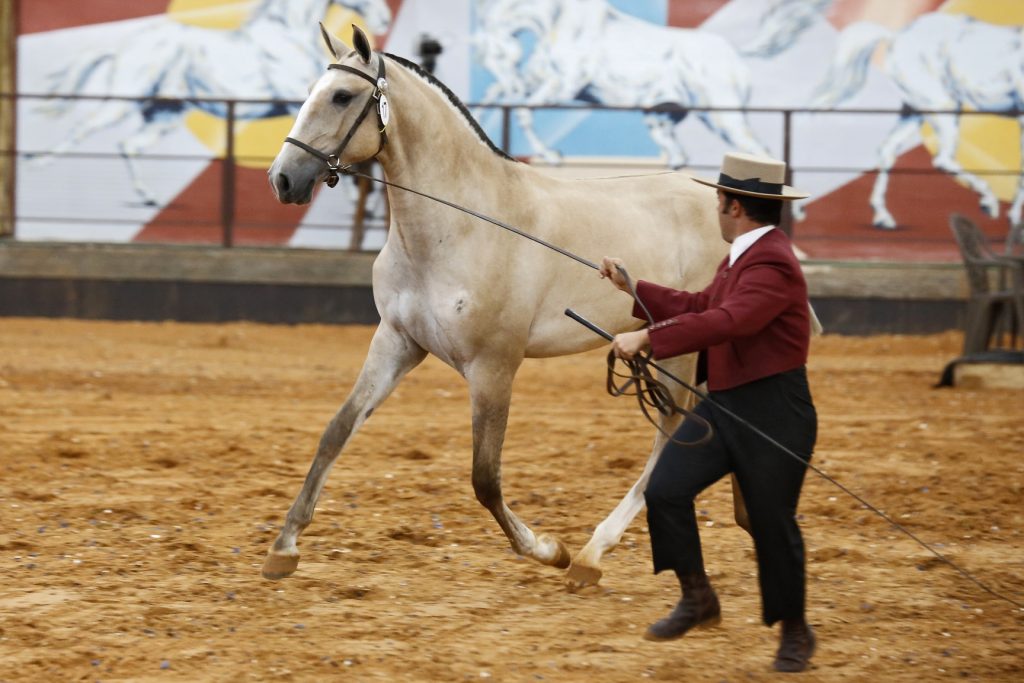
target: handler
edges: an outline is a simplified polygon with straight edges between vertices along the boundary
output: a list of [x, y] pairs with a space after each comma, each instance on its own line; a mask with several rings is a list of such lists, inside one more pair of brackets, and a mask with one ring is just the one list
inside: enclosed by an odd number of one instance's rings
[[[656, 360], [699, 351], [698, 382], [707, 381], [710, 399], [751, 423], [800, 456], [802, 463], [704, 400], [694, 410], [714, 427], [714, 438], [700, 446], [684, 447], [669, 441], [653, 470], [645, 494], [655, 573], [673, 569], [680, 581], [683, 596], [669, 616], [649, 626], [644, 638], [657, 641], [677, 639], [693, 628], [720, 622], [719, 601], [706, 576], [694, 508], [695, 496], [729, 472], [734, 472], [748, 511], [757, 555], [763, 622], [769, 626], [782, 621], [780, 644], [774, 664], [776, 671], [804, 671], [815, 649], [815, 637], [805, 618], [805, 563], [803, 539], [795, 517], [800, 490], [816, 439], [817, 420], [806, 377], [810, 324], [806, 282], [787, 235], [778, 229], [783, 202], [808, 196], [784, 185], [785, 163], [771, 159], [732, 153], [725, 156], [718, 182], [693, 179], [718, 189], [719, 220], [722, 236], [732, 246], [711, 284], [701, 292], [684, 292], [640, 280], [635, 291], [656, 321], [646, 329], [617, 335], [611, 347], [618, 357], [628, 359], [649, 348]], [[620, 259], [605, 257], [600, 274], [628, 293], [627, 282], [616, 266], [624, 266]], [[694, 442], [703, 434], [697, 421], [685, 420], [676, 433], [678, 441]], [[646, 320], [639, 303], [634, 304], [633, 315]]]

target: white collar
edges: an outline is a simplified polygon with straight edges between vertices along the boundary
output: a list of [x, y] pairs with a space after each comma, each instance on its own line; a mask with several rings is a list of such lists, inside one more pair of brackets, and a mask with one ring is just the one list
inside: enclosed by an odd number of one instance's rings
[[732, 243], [730, 248], [729, 261], [728, 266], [732, 267], [741, 255], [755, 243], [755, 242], [777, 226], [769, 225], [754, 229], [737, 236]]

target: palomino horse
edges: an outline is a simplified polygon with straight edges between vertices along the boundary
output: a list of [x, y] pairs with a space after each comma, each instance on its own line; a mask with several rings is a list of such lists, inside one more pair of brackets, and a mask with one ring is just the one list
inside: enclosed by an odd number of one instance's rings
[[[974, 110], [1014, 115], [1024, 131], [1024, 43], [1020, 26], [996, 26], [966, 16], [936, 12], [925, 14], [898, 33], [872, 22], [858, 22], [846, 27], [840, 35], [833, 63], [818, 87], [812, 107], [833, 107], [854, 96], [865, 84], [872, 57], [879, 45], [888, 45], [883, 70], [898, 88], [904, 104], [904, 110], [898, 122], [879, 148], [879, 170], [870, 199], [875, 227], [894, 230], [897, 222], [886, 206], [886, 194], [890, 170], [908, 141], [915, 139], [922, 123], [929, 122], [936, 134], [937, 148], [933, 161], [935, 167], [952, 175], [979, 194], [981, 207], [991, 218], [999, 214], [999, 200], [988, 183], [963, 168], [956, 158], [960, 131], [958, 114], [937, 114], [935, 110]], [[1009, 222], [1013, 226], [1020, 221], [1024, 204], [1024, 177], [1022, 173], [1009, 213]], [[1020, 146], [1024, 155], [1024, 139], [1022, 135]]]
[[[570, 566], [570, 556], [562, 541], [536, 534], [504, 504], [501, 485], [501, 455], [514, 377], [524, 357], [551, 357], [595, 348], [603, 341], [563, 315], [569, 305], [609, 331], [636, 329], [641, 324], [630, 316], [630, 301], [568, 259], [455, 210], [409, 192], [389, 189], [392, 226], [373, 268], [373, 293], [381, 320], [351, 394], [327, 426], [306, 479], [265, 562], [262, 575], [277, 579], [295, 572], [298, 562], [297, 538], [310, 522], [327, 474], [344, 445], [402, 378], [431, 352], [467, 379], [471, 395], [473, 447], [472, 482], [477, 499], [492, 513], [517, 553], [556, 567]], [[713, 192], [678, 173], [568, 181], [554, 178], [506, 156], [488, 140], [464, 106], [445, 86], [406, 59], [372, 52], [366, 36], [355, 32], [355, 51], [323, 32], [338, 61], [316, 83], [300, 111], [289, 138], [268, 172], [277, 199], [286, 203], [309, 203], [316, 183], [334, 176], [323, 160], [334, 154], [342, 166], [376, 156], [388, 180], [465, 206], [523, 228], [562, 247], [597, 258], [606, 252], [622, 255], [640, 277], [694, 289], [709, 281], [728, 248], [719, 231]], [[640, 478], [571, 563], [569, 584], [597, 583], [601, 555], [617, 544], [630, 521], [644, 505], [643, 491], [664, 439], [658, 438]], [[693, 377], [693, 357], [667, 362], [680, 377]], [[389, 102], [390, 121], [384, 111], [368, 115], [383, 93]], [[677, 426], [678, 418], [664, 421], [667, 431]]]
[[[315, 43], [315, 26], [332, 4], [358, 12], [374, 33], [384, 33], [388, 28], [392, 17], [385, 0], [260, 0], [237, 30], [219, 30], [184, 24], [165, 16], [156, 17], [123, 41], [74, 57], [72, 63], [50, 75], [50, 92], [64, 94], [144, 95], [167, 98], [204, 98], [179, 102], [152, 100], [106, 100], [87, 114], [76, 116], [63, 140], [43, 160], [48, 161], [103, 130], [127, 120], [135, 123], [134, 131], [118, 143], [137, 195], [145, 205], [157, 205], [156, 197], [140, 176], [134, 159], [180, 125], [191, 111], [198, 110], [225, 119], [228, 104], [207, 98], [258, 99], [276, 101], [238, 104], [235, 113], [236, 120], [245, 121], [295, 113], [293, 102], [303, 99], [306, 85], [318, 76], [327, 58]], [[44, 113], [62, 117], [76, 101], [66, 99], [44, 108]]]

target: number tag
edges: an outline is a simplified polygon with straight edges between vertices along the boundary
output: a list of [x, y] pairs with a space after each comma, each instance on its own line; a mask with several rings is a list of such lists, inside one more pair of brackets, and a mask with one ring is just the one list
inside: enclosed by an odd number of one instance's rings
[[378, 112], [382, 128], [387, 126], [389, 122], [390, 114], [389, 102], [388, 101], [387, 96], [382, 93], [381, 94], [378, 101]]

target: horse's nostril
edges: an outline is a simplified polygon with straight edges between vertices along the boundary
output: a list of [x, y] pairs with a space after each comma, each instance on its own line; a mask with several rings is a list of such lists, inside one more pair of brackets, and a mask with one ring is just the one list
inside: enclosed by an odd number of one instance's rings
[[276, 180], [276, 186], [278, 190], [279, 194], [286, 194], [290, 190], [291, 184], [289, 179], [287, 175], [283, 173], [278, 173]]

